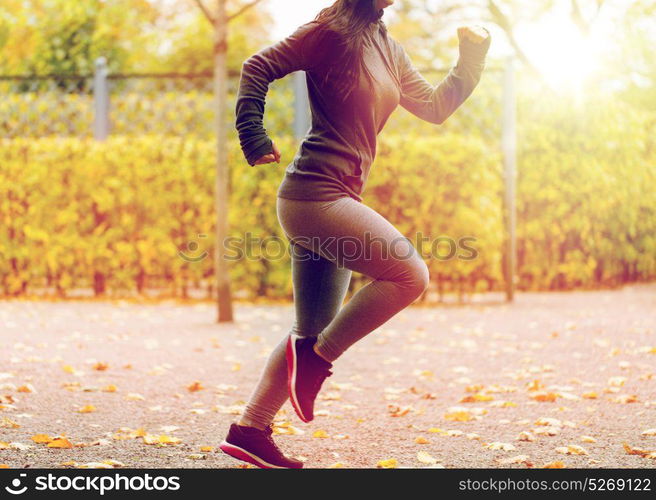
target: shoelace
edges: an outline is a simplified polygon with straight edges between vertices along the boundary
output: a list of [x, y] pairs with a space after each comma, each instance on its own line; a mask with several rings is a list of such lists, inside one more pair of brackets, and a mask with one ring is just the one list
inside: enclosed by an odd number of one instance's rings
[[273, 423], [268, 426], [263, 430], [265, 438], [270, 445], [274, 448], [276, 452], [282, 455], [282, 453], [275, 442], [272, 437], [273, 431]]
[[328, 370], [327, 370], [320, 372], [317, 377], [313, 380], [312, 385], [312, 389], [315, 395], [318, 393], [323, 383], [326, 378], [332, 375], [332, 371]]

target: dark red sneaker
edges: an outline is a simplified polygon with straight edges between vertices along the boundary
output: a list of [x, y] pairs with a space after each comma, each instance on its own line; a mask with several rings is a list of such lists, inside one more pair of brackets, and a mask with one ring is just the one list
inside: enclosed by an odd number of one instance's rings
[[325, 379], [332, 374], [332, 364], [322, 358], [314, 352], [313, 347], [316, 342], [316, 337], [302, 337], [290, 334], [287, 344], [286, 353], [288, 372], [288, 384], [291, 402], [300, 419], [305, 422], [310, 422], [314, 417], [313, 410], [316, 397]]
[[252, 427], [241, 426], [233, 422], [230, 427], [229, 432], [225, 440], [221, 443], [220, 448], [223, 452], [235, 458], [252, 464], [262, 468], [303, 468], [303, 462], [285, 456], [272, 439], [272, 427], [270, 426], [263, 430]]

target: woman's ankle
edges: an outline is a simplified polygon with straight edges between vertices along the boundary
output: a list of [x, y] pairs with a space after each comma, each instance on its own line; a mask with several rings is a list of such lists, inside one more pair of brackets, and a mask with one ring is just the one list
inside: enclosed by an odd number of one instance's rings
[[325, 355], [320, 351], [318, 343], [315, 343], [313, 346], [313, 351], [320, 357], [325, 361], [329, 363], [333, 363], [328, 359], [327, 359]]
[[261, 430], [265, 430], [267, 426], [262, 426], [258, 424], [251, 422], [245, 421], [241, 419], [237, 421], [237, 425], [241, 427], [255, 428], [256, 429]]

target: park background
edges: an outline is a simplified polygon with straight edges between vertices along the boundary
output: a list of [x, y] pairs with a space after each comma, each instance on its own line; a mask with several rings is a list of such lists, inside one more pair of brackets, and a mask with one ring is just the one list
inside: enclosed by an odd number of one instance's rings
[[[441, 126], [430, 125], [398, 108], [385, 126], [364, 199], [410, 237], [476, 237], [477, 259], [428, 259], [432, 287], [418, 302], [352, 348], [338, 363], [336, 373], [317, 402], [319, 418], [308, 427], [300, 424], [287, 404], [276, 417], [275, 433], [285, 449], [320, 467], [653, 467], [656, 454], [654, 406], [656, 235], [656, 4], [646, 0], [398, 0], [385, 14], [386, 24], [427, 79], [436, 85], [457, 60], [457, 26], [483, 23], [494, 36], [483, 76], [472, 96]], [[288, 35], [331, 2], [183, 0], [4, 0], [0, 5], [0, 326], [0, 467], [228, 467], [236, 463], [215, 450], [230, 422], [240, 414], [270, 350], [289, 329], [293, 318], [289, 259], [239, 259], [217, 270], [215, 242], [219, 236], [283, 237], [275, 216], [275, 193], [285, 165], [291, 161], [307, 124], [301, 73], [271, 83], [263, 124], [282, 151], [282, 163], [250, 167], [243, 158], [234, 128], [234, 101], [242, 63], [253, 53]], [[227, 45], [215, 43], [218, 25], [227, 29]], [[351, 291], [364, 280], [354, 275]]]
[[[438, 2], [406, 0], [393, 7], [387, 23], [393, 36], [403, 44], [424, 76], [436, 85], [457, 59], [457, 25], [481, 22], [489, 27], [495, 37], [481, 82], [469, 100], [442, 127], [423, 122], [399, 107], [383, 132], [365, 200], [411, 237], [419, 232], [428, 238], [475, 236], [477, 259], [428, 260], [435, 294], [458, 293], [461, 299], [473, 293], [504, 289], [505, 191], [502, 139], [505, 64], [514, 56], [513, 101], [516, 106], [516, 282], [518, 290], [559, 290], [615, 286], [656, 278], [656, 133], [653, 3], [644, 1]], [[7, 296], [45, 294], [57, 296], [146, 294], [205, 297], [217, 296], [213, 277], [215, 259], [184, 260], [179, 252], [195, 257], [214, 254], [217, 147], [213, 91], [213, 27], [195, 2], [130, 0], [96, 1], [14, 1], [0, 6], [0, 128], [3, 137], [0, 152], [0, 292]], [[226, 134], [228, 213], [227, 236], [283, 237], [275, 216], [275, 193], [284, 168], [296, 152], [305, 122], [294, 112], [299, 79], [294, 75], [271, 84], [264, 125], [283, 150], [282, 164], [251, 169], [241, 154], [234, 126], [234, 100], [242, 62], [251, 54], [291, 32], [329, 2], [309, 4], [282, 23], [288, 12], [282, 4], [261, 2], [228, 21]], [[257, 255], [229, 266], [235, 298], [291, 298], [289, 259], [257, 259]], [[106, 60], [104, 87], [109, 104], [94, 102], [94, 75], [99, 57]], [[98, 110], [105, 105], [108, 131], [98, 131]], [[440, 255], [449, 255], [449, 245], [440, 247]]]

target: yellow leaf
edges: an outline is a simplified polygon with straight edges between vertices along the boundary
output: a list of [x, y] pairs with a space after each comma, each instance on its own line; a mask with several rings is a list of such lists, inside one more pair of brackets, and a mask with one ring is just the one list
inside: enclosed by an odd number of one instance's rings
[[109, 363], [99, 362], [93, 365], [93, 369], [97, 371], [106, 371], [109, 367]]
[[429, 442], [426, 438], [422, 437], [419, 437], [415, 438], [415, 443], [418, 444], [429, 444]]
[[390, 469], [395, 468], [399, 465], [396, 459], [392, 458], [393, 459], [380, 460], [377, 464], [377, 468]]
[[488, 443], [483, 446], [491, 450], [514, 451], [516, 449], [512, 444], [500, 442], [491, 442], [493, 443]]
[[595, 438], [591, 436], [584, 435], [580, 437], [582, 442], [591, 443], [596, 443], [597, 441]]
[[534, 394], [530, 396], [530, 397], [536, 401], [541, 402], [555, 402], [558, 395], [556, 393], [550, 392], [539, 391]]
[[400, 407], [396, 405], [388, 405], [388, 410], [391, 416], [394, 417], [400, 417], [404, 416], [408, 414], [412, 408], [409, 406]]
[[469, 412], [463, 411], [455, 411], [457, 412], [446, 413], [444, 416], [445, 420], [452, 421], [464, 422], [472, 420], [473, 416]]
[[67, 439], [63, 437], [57, 437], [47, 444], [48, 449], [49, 448], [55, 448], [64, 449], [73, 448], [73, 446], [71, 442]]
[[333, 464], [328, 468], [335, 468], [333, 469], [339, 468], [343, 468], [345, 467], [343, 463], [338, 462]]
[[214, 447], [210, 446], [202, 446], [201, 448], [200, 446], [200, 451], [203, 452], [208, 452], [206, 453], [212, 452], [214, 451]]
[[112, 466], [112, 467], [116, 468], [120, 467], [124, 467], [126, 465], [121, 462], [114, 460], [110, 460], [103, 460], [101, 463]]
[[622, 404], [626, 404], [638, 402], [638, 398], [637, 395], [621, 395], [613, 399], [613, 402]]
[[62, 367], [63, 371], [64, 371], [67, 373], [71, 374], [75, 373], [75, 369], [70, 365], [65, 365], [63, 366]]
[[598, 394], [595, 392], [587, 392], [582, 394], [582, 398], [587, 399], [596, 399], [598, 398]]
[[101, 389], [104, 392], [113, 393], [117, 391], [118, 390], [117, 386], [113, 384], [110, 384]]
[[53, 441], [53, 438], [46, 434], [36, 434], [31, 437], [32, 441], [33, 441], [40, 444], [49, 443]]
[[5, 464], [0, 464], [0, 469], [8, 469], [10, 468], [9, 465]]
[[427, 432], [432, 433], [442, 433], [444, 432], [443, 429], [438, 428], [434, 427], [432, 427], [428, 429]]
[[0, 421], [0, 428], [14, 428], [12, 429], [20, 428], [20, 424], [19, 424], [12, 420], [6, 417], [3, 417]]
[[9, 443], [0, 441], [0, 449], [8, 449], [10, 448]]
[[542, 468], [549, 469], [558, 469], [565, 468], [565, 464], [561, 461], [555, 461], [543, 465]]
[[492, 396], [479, 393], [476, 393], [476, 394], [463, 397], [460, 401], [461, 403], [480, 402], [484, 402], [493, 401], [494, 398]]
[[588, 455], [589, 453], [583, 447], [576, 445], [569, 445], [566, 447], [559, 447], [555, 449], [556, 452], [565, 454], [574, 455]]
[[627, 454], [632, 455], [638, 455], [642, 457], [647, 457], [651, 454], [652, 454], [656, 453], [650, 450], [647, 450], [639, 448], [635, 448], [629, 445], [627, 444], [629, 443], [624, 442], [623, 447]]
[[155, 435], [145, 434], [143, 438], [144, 443], [150, 445], [173, 445], [181, 443], [181, 440], [177, 438], [171, 437], [167, 435]]
[[535, 380], [533, 381], [527, 385], [527, 390], [530, 391], [537, 391], [544, 387], [544, 386], [539, 380]]
[[86, 405], [84, 406], [77, 411], [80, 413], [91, 413], [96, 411], [96, 407], [93, 405]]
[[196, 381], [194, 382], [188, 386], [187, 385], [187, 390], [190, 392], [196, 392], [205, 389], [199, 381]]
[[312, 436], [315, 438], [329, 438], [329, 437], [328, 433], [324, 430], [318, 430], [314, 432]]
[[16, 389], [18, 391], [16, 392], [26, 393], [30, 393], [35, 392], [34, 388], [31, 384], [27, 384], [21, 386]]

